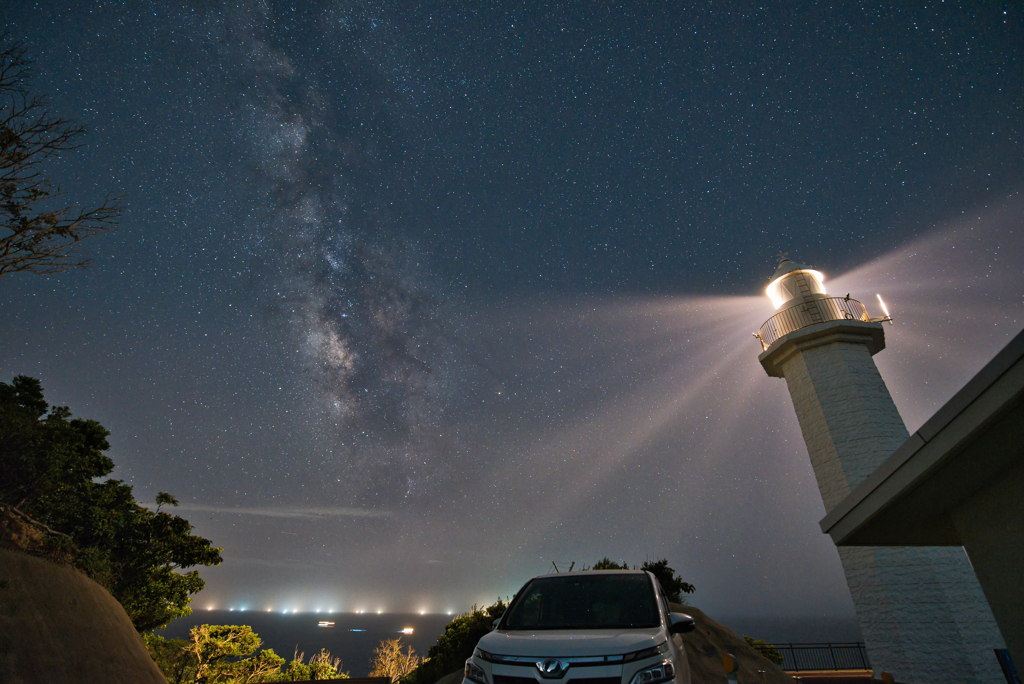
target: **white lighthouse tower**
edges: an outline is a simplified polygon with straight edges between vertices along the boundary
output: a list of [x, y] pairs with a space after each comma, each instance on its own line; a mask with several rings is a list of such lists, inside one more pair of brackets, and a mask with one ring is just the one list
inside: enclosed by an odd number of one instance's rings
[[[822, 273], [784, 258], [766, 291], [778, 311], [757, 332], [763, 351], [758, 359], [770, 377], [785, 377], [827, 513], [909, 438], [908, 432], [871, 356], [885, 348], [883, 318], [871, 319], [862, 303], [849, 297], [832, 297], [826, 293]], [[998, 628], [962, 547], [840, 547], [839, 553], [876, 678], [885, 670], [899, 681], [924, 684], [1005, 681], [992, 649], [1004, 647]]]

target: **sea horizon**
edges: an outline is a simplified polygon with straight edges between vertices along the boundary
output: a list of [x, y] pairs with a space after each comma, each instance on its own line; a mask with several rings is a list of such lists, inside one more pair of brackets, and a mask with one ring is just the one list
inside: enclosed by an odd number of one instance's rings
[[[281, 612], [253, 610], [222, 610], [198, 609], [190, 615], [176, 620], [157, 634], [166, 638], [188, 638], [189, 630], [198, 625], [250, 625], [262, 640], [261, 649], [273, 649], [276, 654], [290, 661], [297, 649], [308, 658], [325, 648], [342, 660], [341, 670], [353, 677], [368, 677], [373, 652], [383, 640], [399, 638], [422, 658], [457, 614], [437, 613], [371, 613], [310, 611], [306, 612]], [[843, 617], [711, 616], [715, 620], [740, 635], [747, 635], [773, 644], [796, 643], [858, 642], [863, 640], [856, 619]], [[318, 627], [321, 621], [334, 622], [332, 627]], [[404, 633], [410, 627], [413, 633]]]
[[[219, 610], [197, 609], [189, 616], [179, 618], [157, 634], [166, 638], [188, 638], [189, 629], [203, 624], [220, 625], [249, 625], [262, 641], [261, 649], [273, 649], [276, 654], [290, 661], [296, 650], [304, 652], [306, 661], [323, 648], [329, 649], [332, 657], [342, 658], [341, 670], [353, 677], [367, 677], [374, 652], [382, 640], [400, 638], [403, 644], [412, 646], [417, 656], [424, 657], [456, 615], [443, 613], [413, 613], [293, 612], [249, 610]], [[319, 627], [321, 621], [334, 622], [333, 627]], [[411, 627], [412, 633], [404, 632]]]

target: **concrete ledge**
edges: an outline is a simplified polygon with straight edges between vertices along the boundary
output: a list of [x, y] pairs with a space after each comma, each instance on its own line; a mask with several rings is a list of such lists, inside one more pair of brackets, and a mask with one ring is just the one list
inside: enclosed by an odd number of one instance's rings
[[865, 345], [872, 356], [885, 348], [884, 331], [881, 323], [877, 323], [849, 320], [838, 320], [820, 323], [789, 333], [775, 341], [771, 346], [758, 357], [761, 364], [770, 377], [783, 377], [782, 368], [786, 361], [795, 354], [804, 350], [836, 342], [847, 342]]

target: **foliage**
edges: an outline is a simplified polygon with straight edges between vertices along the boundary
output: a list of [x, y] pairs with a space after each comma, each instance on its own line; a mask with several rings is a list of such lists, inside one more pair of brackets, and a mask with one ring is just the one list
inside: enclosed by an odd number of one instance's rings
[[229, 673], [238, 662], [229, 660], [231, 658], [250, 656], [258, 649], [262, 642], [250, 626], [222, 625], [217, 626], [204, 624], [190, 630], [191, 641], [185, 646], [185, 652], [196, 670], [196, 680], [213, 683], [226, 680]]
[[[684, 581], [668, 564], [667, 558], [656, 561], [645, 561], [639, 569], [652, 573], [658, 580], [664, 590], [669, 601], [673, 603], [685, 604], [685, 600], [682, 595], [694, 593], [695, 589], [694, 585]], [[593, 565], [589, 570], [626, 570], [630, 567], [624, 562], [619, 564], [605, 556]]]
[[613, 561], [607, 557], [604, 557], [592, 566], [591, 570], [629, 570], [628, 565], [624, 563], [620, 564]]
[[185, 650], [188, 646], [188, 642], [184, 639], [168, 639], [151, 633], [143, 633], [143, 639], [152, 658], [166, 678], [169, 684], [181, 684], [185, 682], [195, 681], [196, 670]]
[[297, 647], [295, 653], [286, 671], [264, 681], [311, 681], [349, 679], [349, 674], [340, 671], [341, 659], [332, 657], [328, 649], [323, 649], [317, 654], [310, 657], [308, 663], [303, 663], [304, 653], [299, 653]]
[[438, 639], [437, 643], [429, 649], [427, 656], [417, 668], [401, 679], [401, 684], [433, 684], [443, 676], [463, 668], [465, 660], [469, 658], [481, 637], [491, 631], [493, 622], [503, 614], [507, 606], [500, 598], [494, 604], [482, 610], [474, 606], [471, 612], [457, 617], [447, 625], [444, 633]]
[[783, 661], [783, 657], [780, 651], [773, 645], [769, 644], [763, 640], [755, 639], [749, 636], [744, 635], [743, 638], [746, 644], [779, 667]]
[[75, 210], [64, 204], [62, 190], [42, 174], [39, 166], [46, 161], [77, 149], [85, 129], [66, 120], [54, 117], [45, 98], [29, 94], [30, 63], [23, 48], [2, 35], [0, 44], [0, 277], [17, 272], [48, 274], [86, 265], [89, 261], [81, 252], [82, 241], [111, 230], [122, 211], [119, 198], [107, 197], [101, 205], [87, 210]]
[[690, 594], [695, 592], [695, 586], [685, 581], [668, 565], [667, 558], [652, 562], [646, 560], [641, 566], [641, 570], [650, 572], [658, 579], [670, 602], [684, 604], [685, 600], [682, 595], [683, 593]]
[[[135, 502], [131, 487], [119, 480], [96, 481], [111, 472], [115, 464], [106, 456], [108, 431], [96, 421], [71, 417], [68, 407], [50, 407], [44, 399], [40, 381], [20, 375], [9, 384], [0, 383], [0, 473], [0, 501], [66, 538], [71, 562], [106, 587], [123, 606], [138, 631], [145, 632], [165, 626], [174, 618], [189, 614], [191, 597], [205, 586], [197, 571], [179, 572], [198, 565], [212, 566], [221, 562], [220, 550], [203, 538], [192, 534], [192, 526], [183, 518], [161, 511], [153, 512]], [[159, 505], [177, 504], [169, 494], [158, 493]]]
[[331, 657], [330, 651], [323, 649], [304, 663], [304, 654], [297, 651], [285, 672], [280, 672], [286, 661], [270, 648], [257, 652], [262, 642], [250, 626], [222, 625], [204, 625], [190, 630], [190, 640], [178, 639], [168, 640], [150, 633], [143, 636], [151, 656], [171, 684], [182, 684], [186, 682], [202, 682], [212, 684], [254, 684], [260, 682], [327, 680], [347, 679], [349, 674], [339, 671], [340, 659]]
[[416, 668], [420, 660], [419, 656], [415, 655], [414, 649], [409, 645], [404, 653], [400, 638], [389, 640], [383, 640], [375, 651], [374, 658], [371, 662], [370, 677], [388, 677], [392, 682], [396, 682]]

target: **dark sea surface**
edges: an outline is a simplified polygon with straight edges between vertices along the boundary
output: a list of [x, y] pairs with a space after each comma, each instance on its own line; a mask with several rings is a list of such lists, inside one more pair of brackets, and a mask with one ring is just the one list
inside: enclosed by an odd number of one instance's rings
[[[306, 660], [322, 648], [328, 649], [333, 657], [340, 657], [342, 661], [341, 669], [353, 677], [364, 677], [368, 675], [374, 651], [382, 640], [401, 637], [403, 644], [411, 645], [418, 656], [425, 656], [428, 649], [434, 645], [453, 616], [441, 614], [410, 614], [292, 613], [288, 614], [254, 611], [197, 610], [190, 616], [177, 619], [167, 628], [156, 633], [167, 638], [188, 638], [189, 629], [201, 624], [222, 625], [250, 625], [263, 641], [261, 649], [271, 648], [280, 656], [290, 661], [297, 645], [300, 652], [305, 652]], [[317, 627], [320, 620], [335, 622], [334, 628]], [[412, 627], [414, 631], [411, 635], [401, 634], [402, 629]]]
[[710, 616], [716, 621], [740, 635], [747, 635], [773, 644], [794, 643], [843, 643], [863, 641], [858, 622], [855, 617], [846, 618], [768, 617], [733, 616]]
[[[157, 633], [168, 638], [187, 638], [190, 628], [202, 624], [227, 625], [250, 625], [263, 641], [262, 648], [271, 648], [279, 655], [290, 661], [296, 647], [308, 657], [326, 647], [333, 656], [342, 658], [342, 669], [354, 677], [368, 676], [374, 651], [382, 640], [400, 637], [404, 643], [412, 646], [418, 655], [424, 656], [454, 617], [441, 614], [372, 614], [278, 613], [251, 611], [196, 610], [191, 616], [176, 620], [166, 629]], [[748, 635], [774, 644], [791, 643], [855, 642], [863, 640], [856, 619], [804, 618], [765, 618], [737, 616], [716, 616], [712, 618], [740, 635]], [[334, 628], [321, 628], [316, 625], [320, 620], [335, 621]], [[415, 631], [410, 635], [400, 635], [401, 630], [410, 627]]]

